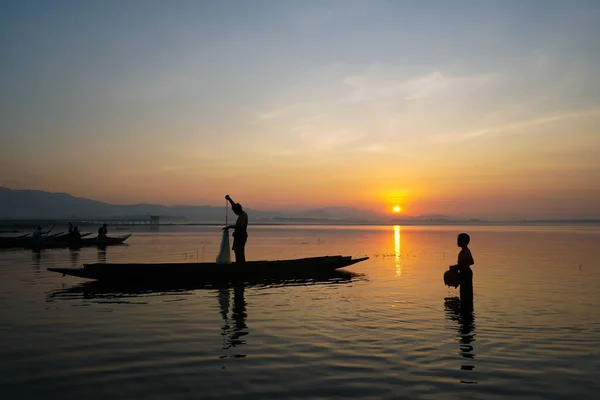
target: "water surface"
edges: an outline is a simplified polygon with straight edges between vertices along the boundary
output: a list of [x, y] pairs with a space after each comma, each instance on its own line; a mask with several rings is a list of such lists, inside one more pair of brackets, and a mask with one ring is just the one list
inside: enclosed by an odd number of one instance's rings
[[[209, 227], [163, 227], [159, 232], [135, 231], [128, 245], [98, 249], [32, 251], [0, 250], [0, 390], [4, 398], [122, 399], [325, 398], [498, 398], [515, 397], [527, 399], [596, 398], [600, 391], [600, 297], [597, 292], [600, 281], [600, 228], [588, 227], [275, 227], [251, 227], [247, 251], [248, 259], [279, 259], [326, 255], [369, 256], [371, 260], [346, 268], [356, 275], [341, 275], [322, 280], [219, 288], [197, 288], [192, 284], [178, 290], [110, 290], [46, 271], [49, 266], [77, 266], [93, 262], [179, 262], [214, 261], [219, 248], [220, 230]], [[442, 273], [457, 260], [456, 234], [464, 230], [471, 234], [474, 265], [475, 296], [473, 309], [461, 307], [457, 290], [443, 286]]]

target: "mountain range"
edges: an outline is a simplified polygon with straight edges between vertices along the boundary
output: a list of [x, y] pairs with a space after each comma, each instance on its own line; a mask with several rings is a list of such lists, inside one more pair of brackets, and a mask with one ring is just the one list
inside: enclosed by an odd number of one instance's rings
[[[195, 206], [191, 205], [169, 206], [154, 204], [141, 204], [119, 205], [84, 198], [76, 197], [66, 193], [56, 193], [34, 190], [18, 190], [0, 187], [0, 218], [7, 219], [50, 219], [99, 218], [146, 218], [150, 215], [160, 216], [161, 221], [222, 221], [224, 217], [224, 208], [205, 205]], [[382, 216], [372, 211], [348, 207], [327, 207], [318, 209], [283, 212], [247, 209], [249, 216], [252, 220], [272, 220], [282, 222], [289, 220], [338, 220], [372, 222], [380, 220]]]
[[[0, 220], [61, 220], [84, 219], [145, 219], [151, 216], [159, 216], [162, 223], [222, 223], [224, 219], [224, 208], [205, 205], [196, 205], [169, 206], [154, 204], [137, 204], [119, 205], [78, 197], [65, 193], [57, 193], [35, 190], [19, 190], [0, 187]], [[441, 215], [429, 215], [411, 216], [403, 214], [396, 216], [350, 207], [325, 207], [305, 210], [279, 211], [268, 211], [245, 208], [252, 221], [265, 223], [316, 224], [380, 223], [389, 224], [475, 224], [502, 223], [502, 221], [481, 220]], [[507, 223], [523, 223], [600, 224], [600, 219], [522, 220], [503, 221]], [[230, 219], [235, 218], [230, 211]]]

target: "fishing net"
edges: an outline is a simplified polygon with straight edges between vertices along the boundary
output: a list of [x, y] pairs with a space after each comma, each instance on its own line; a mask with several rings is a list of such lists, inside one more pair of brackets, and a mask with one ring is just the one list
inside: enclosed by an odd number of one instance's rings
[[221, 242], [220, 250], [216, 260], [217, 264], [231, 264], [231, 259], [229, 241], [229, 234], [228, 230], [223, 230], [223, 234]]

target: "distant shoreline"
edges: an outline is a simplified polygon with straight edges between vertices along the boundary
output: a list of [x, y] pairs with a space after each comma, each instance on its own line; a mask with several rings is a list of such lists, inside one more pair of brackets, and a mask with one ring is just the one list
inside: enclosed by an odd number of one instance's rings
[[[396, 225], [405, 226], [541, 226], [566, 226], [570, 225], [581, 226], [600, 226], [600, 219], [594, 219], [544, 220], [501, 221], [445, 220], [412, 220], [378, 221], [310, 220], [303, 219], [299, 220], [290, 219], [285, 221], [250, 220], [250, 224], [256, 226], [392, 226]], [[0, 222], [0, 233], [13, 233], [19, 229], [34, 229], [38, 226], [66, 226], [70, 222], [82, 226], [94, 226], [99, 225], [86, 222], [71, 221], [66, 219], [10, 219], [2, 218]], [[175, 226], [223, 226], [225, 222], [219, 221], [193, 222], [164, 222], [152, 225], [144, 224], [112, 223], [108, 217], [106, 222], [113, 227], [130, 228], [145, 228]], [[100, 222], [104, 219], [97, 218]]]

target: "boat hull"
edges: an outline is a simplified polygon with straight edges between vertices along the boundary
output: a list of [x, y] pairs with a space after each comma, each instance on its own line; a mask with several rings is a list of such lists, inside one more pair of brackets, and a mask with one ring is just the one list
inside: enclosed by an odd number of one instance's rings
[[230, 264], [202, 263], [129, 264], [91, 264], [85, 265], [81, 268], [48, 268], [49, 271], [82, 278], [113, 282], [157, 282], [188, 281], [213, 283], [223, 283], [248, 280], [258, 277], [282, 278], [307, 277], [324, 272], [328, 272], [349, 266], [368, 259], [368, 257], [353, 259], [349, 256], [326, 256], [291, 260], [269, 261], [248, 261], [244, 265]]
[[34, 244], [31, 237], [26, 236], [18, 237], [6, 237], [0, 238], [0, 248], [22, 248], [39, 250], [42, 249], [79, 248], [86, 247], [103, 247], [123, 244], [131, 235], [119, 237], [99, 238], [95, 237], [91, 238], [85, 237], [91, 235], [90, 233], [82, 234], [80, 240], [74, 241], [66, 234], [61, 234], [51, 236], [42, 238], [39, 242]]
[[225, 282], [206, 282], [189, 280], [177, 282], [170, 281], [160, 282], [119, 282], [95, 280], [82, 282], [74, 286], [64, 287], [47, 293], [47, 299], [52, 300], [71, 300], [79, 298], [87, 300], [94, 299], [103, 300], [117, 298], [122, 300], [123, 296], [145, 296], [156, 293], [165, 293], [169, 292], [178, 293], [196, 290], [232, 289], [237, 290], [248, 287], [272, 287], [318, 285], [331, 285], [346, 284], [365, 279], [364, 275], [344, 270], [334, 270], [315, 273], [310, 276], [298, 277], [282, 277], [278, 278], [257, 276], [249, 279], [239, 280], [232, 280]]
[[99, 238], [95, 237], [91, 238], [83, 238], [79, 240], [65, 240], [61, 238], [57, 239], [45, 240], [34, 246], [30, 241], [25, 247], [27, 248], [42, 249], [53, 249], [68, 248], [75, 249], [85, 247], [103, 247], [123, 244], [131, 235], [127, 235], [122, 237], [117, 237]]
[[5, 249], [11, 248], [24, 247], [26, 244], [31, 242], [31, 238], [25, 237], [4, 237], [0, 239], [0, 248], [7, 248]]

